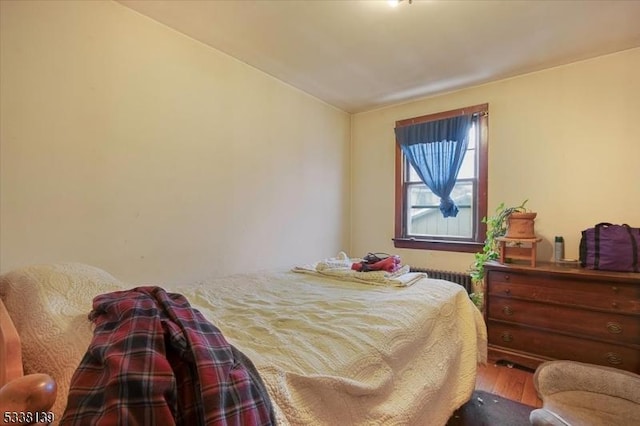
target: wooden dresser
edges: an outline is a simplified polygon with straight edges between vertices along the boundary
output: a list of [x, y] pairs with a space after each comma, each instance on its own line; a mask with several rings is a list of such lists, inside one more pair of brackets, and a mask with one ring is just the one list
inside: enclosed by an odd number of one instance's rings
[[543, 361], [555, 359], [566, 359], [609, 366], [640, 373], [640, 274], [597, 271], [539, 262], [535, 268], [524, 264], [501, 264], [492, 262], [486, 264], [485, 315], [488, 329], [489, 349], [492, 357], [535, 369]]

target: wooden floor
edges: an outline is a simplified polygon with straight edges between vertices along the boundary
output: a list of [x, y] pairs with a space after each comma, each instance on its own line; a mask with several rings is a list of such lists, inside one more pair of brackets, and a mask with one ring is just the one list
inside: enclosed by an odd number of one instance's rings
[[542, 402], [537, 395], [533, 383], [533, 372], [516, 367], [511, 367], [501, 364], [496, 364], [496, 359], [489, 359], [486, 366], [479, 366], [476, 389], [490, 392], [508, 399], [514, 400], [535, 407], [542, 407]]

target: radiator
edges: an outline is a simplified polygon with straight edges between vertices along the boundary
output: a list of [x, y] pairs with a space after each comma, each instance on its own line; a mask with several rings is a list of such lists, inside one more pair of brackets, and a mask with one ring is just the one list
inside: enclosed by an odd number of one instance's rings
[[467, 293], [472, 293], [473, 291], [471, 276], [467, 273], [463, 272], [447, 271], [425, 268], [411, 267], [411, 272], [423, 272], [428, 274], [429, 278], [441, 279], [453, 282], [462, 286], [466, 289]]

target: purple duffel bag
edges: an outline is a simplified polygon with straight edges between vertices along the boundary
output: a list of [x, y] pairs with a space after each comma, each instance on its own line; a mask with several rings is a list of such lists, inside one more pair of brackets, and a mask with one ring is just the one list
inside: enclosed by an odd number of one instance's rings
[[640, 228], [633, 228], [626, 224], [618, 225], [607, 223], [598, 223], [595, 227], [584, 230], [580, 241], [579, 253], [581, 266], [591, 269], [630, 272], [640, 272]]

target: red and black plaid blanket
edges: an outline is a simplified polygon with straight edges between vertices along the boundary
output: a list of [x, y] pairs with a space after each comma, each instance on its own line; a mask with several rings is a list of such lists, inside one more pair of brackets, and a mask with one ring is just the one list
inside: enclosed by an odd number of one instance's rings
[[95, 297], [89, 319], [95, 323], [94, 337], [71, 382], [67, 406], [62, 419], [61, 425], [270, 425], [275, 423], [271, 402], [262, 381], [250, 360], [226, 341], [220, 330], [208, 321], [181, 294], [169, 293], [158, 287], [139, 287], [131, 290], [108, 293]]

